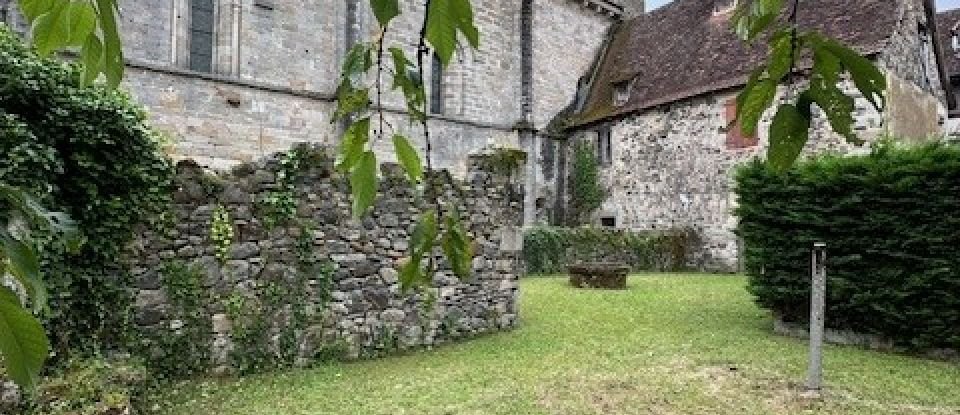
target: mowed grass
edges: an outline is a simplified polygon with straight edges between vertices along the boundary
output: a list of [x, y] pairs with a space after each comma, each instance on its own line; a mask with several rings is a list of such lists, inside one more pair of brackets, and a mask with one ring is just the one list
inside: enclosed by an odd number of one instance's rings
[[770, 316], [753, 304], [741, 276], [661, 275], [632, 276], [628, 292], [574, 290], [561, 278], [528, 279], [521, 283], [521, 324], [514, 331], [388, 358], [256, 376], [237, 380], [184, 383], [161, 400], [172, 403], [169, 414], [445, 414], [662, 414], [960, 414], [960, 365], [845, 347], [827, 347], [825, 360], [827, 389], [820, 400], [804, 397], [802, 385], [807, 357], [805, 341], [772, 335]]

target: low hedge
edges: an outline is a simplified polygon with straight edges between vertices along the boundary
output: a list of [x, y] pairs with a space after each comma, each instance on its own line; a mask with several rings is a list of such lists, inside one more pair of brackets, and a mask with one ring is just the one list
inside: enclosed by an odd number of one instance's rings
[[687, 230], [667, 231], [634, 232], [583, 227], [579, 228], [537, 227], [526, 231], [524, 238], [524, 257], [528, 274], [546, 274], [565, 273], [568, 265], [583, 262], [618, 262], [627, 264], [635, 271], [678, 271], [686, 269], [695, 248], [696, 233]]
[[830, 155], [803, 163], [784, 173], [776, 172], [758, 161], [740, 168], [737, 177], [739, 232], [745, 243], [744, 259], [749, 277], [749, 288], [759, 303], [789, 323], [809, 321], [810, 253], [813, 242], [822, 241], [828, 243], [828, 289], [826, 318], [828, 327], [881, 336], [909, 349], [960, 348], [960, 148], [938, 143], [908, 149], [886, 144], [875, 147], [869, 155], [850, 157]]

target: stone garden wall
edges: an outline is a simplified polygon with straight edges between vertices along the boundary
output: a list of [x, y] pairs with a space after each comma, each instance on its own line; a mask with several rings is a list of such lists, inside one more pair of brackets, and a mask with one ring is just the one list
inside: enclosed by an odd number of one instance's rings
[[[136, 324], [152, 356], [165, 356], [182, 347], [210, 362], [216, 371], [250, 370], [276, 362], [304, 365], [335, 352], [349, 358], [374, 356], [412, 347], [429, 346], [455, 339], [512, 328], [517, 320], [517, 282], [520, 271], [522, 189], [480, 157], [472, 157], [466, 181], [453, 180], [444, 171], [434, 175], [433, 181], [442, 184], [444, 200], [455, 200], [476, 244], [472, 278], [462, 282], [448, 270], [438, 250], [438, 269], [432, 287], [402, 294], [397, 270], [407, 256], [410, 233], [423, 200], [394, 166], [386, 165], [375, 210], [363, 219], [353, 219], [347, 181], [333, 170], [333, 161], [323, 147], [302, 147], [287, 154], [282, 153], [259, 162], [241, 165], [228, 172], [210, 175], [189, 160], [178, 165], [172, 222], [164, 232], [144, 232], [133, 250], [131, 266], [136, 280]], [[202, 343], [200, 350], [190, 344]]]

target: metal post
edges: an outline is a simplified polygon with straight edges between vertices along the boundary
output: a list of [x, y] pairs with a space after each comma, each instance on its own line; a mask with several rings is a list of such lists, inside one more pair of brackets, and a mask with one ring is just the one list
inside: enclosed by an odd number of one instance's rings
[[826, 243], [818, 242], [813, 245], [811, 264], [812, 280], [810, 326], [810, 359], [806, 386], [809, 391], [814, 392], [822, 390], [823, 372], [822, 365], [823, 357], [822, 353], [824, 339], [825, 321], [826, 277]]

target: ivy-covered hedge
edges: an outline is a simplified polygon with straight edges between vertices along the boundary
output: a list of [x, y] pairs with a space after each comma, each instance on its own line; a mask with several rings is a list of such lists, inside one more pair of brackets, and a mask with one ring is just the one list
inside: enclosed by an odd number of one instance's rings
[[539, 227], [526, 231], [524, 238], [524, 257], [528, 274], [544, 274], [565, 273], [568, 265], [583, 262], [621, 262], [630, 266], [635, 271], [679, 271], [685, 269], [688, 265], [697, 243], [696, 235], [693, 231], [685, 230], [640, 233], [634, 232], [583, 227], [577, 228]]
[[828, 269], [827, 326], [882, 336], [910, 349], [960, 348], [960, 149], [937, 143], [915, 148], [899, 148], [887, 144], [878, 146], [869, 155], [854, 157], [827, 156], [801, 164], [781, 174], [758, 162], [746, 166], [738, 172], [737, 187], [740, 203], [737, 213], [741, 220], [739, 231], [745, 242], [745, 262], [750, 277], [749, 288], [761, 306], [771, 309], [785, 321], [808, 322], [810, 281], [810, 252], [813, 242], [822, 241], [828, 243]]
[[0, 154], [0, 181], [26, 189], [39, 198], [46, 207], [67, 212], [77, 221], [85, 243], [79, 252], [70, 253], [47, 247], [43, 253], [44, 280], [50, 292], [49, 311], [44, 317], [57, 361], [73, 354], [95, 355], [105, 350], [123, 348], [129, 341], [131, 312], [130, 277], [119, 260], [133, 236], [134, 227], [148, 220], [160, 218], [168, 210], [173, 176], [172, 164], [162, 151], [161, 137], [147, 124], [145, 111], [124, 93], [96, 86], [80, 87], [80, 71], [76, 66], [38, 57], [4, 26], [0, 25]]

